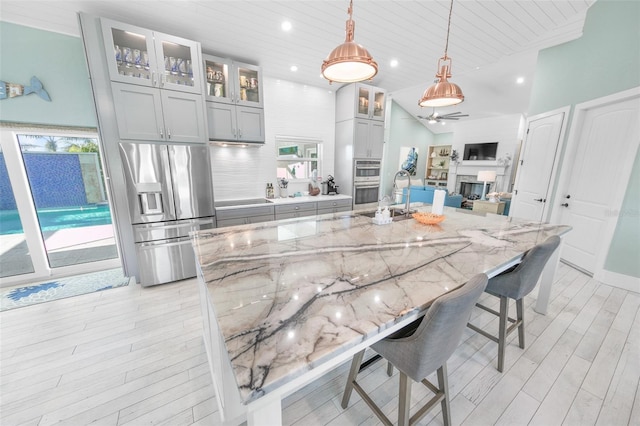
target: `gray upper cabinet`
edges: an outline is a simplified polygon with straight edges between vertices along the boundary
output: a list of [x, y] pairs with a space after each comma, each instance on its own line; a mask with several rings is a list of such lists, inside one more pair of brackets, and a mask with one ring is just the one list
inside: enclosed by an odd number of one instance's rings
[[336, 116], [338, 122], [350, 118], [358, 118], [379, 121], [383, 122], [385, 118], [386, 90], [362, 83], [355, 83], [340, 88], [337, 95], [338, 99], [336, 106]]
[[382, 157], [384, 144], [383, 145], [384, 135], [384, 123], [378, 121], [362, 119], [356, 119], [355, 121], [354, 138], [354, 157], [359, 158], [372, 158], [381, 159]]
[[205, 91], [207, 101], [211, 101], [253, 107], [263, 108], [262, 80], [261, 67], [236, 61], [231, 59], [218, 57], [210, 55], [203, 55], [204, 63], [205, 82], [206, 86]]
[[206, 127], [201, 95], [190, 94], [120, 83], [112, 83], [112, 89], [114, 100], [117, 125], [120, 138], [128, 140], [141, 140], [194, 143], [206, 143]]
[[383, 154], [384, 140], [384, 126], [386, 94], [385, 90], [362, 83], [355, 83], [341, 87], [336, 93], [336, 147], [340, 150], [344, 149], [353, 153], [353, 158], [381, 159]]
[[199, 43], [181, 38], [149, 30], [107, 19], [101, 17], [102, 32], [105, 45], [106, 60], [109, 74], [111, 81], [128, 83], [143, 86], [200, 94], [202, 90], [201, 49]]
[[265, 141], [264, 126], [264, 116], [263, 109], [259, 108], [244, 107], [227, 104], [207, 101], [207, 112], [208, 134], [210, 140], [215, 141], [231, 141], [259, 143]]
[[212, 141], [223, 141], [257, 143], [265, 143], [263, 101], [261, 72], [259, 67], [209, 55], [203, 55], [205, 77], [207, 108], [208, 138]]

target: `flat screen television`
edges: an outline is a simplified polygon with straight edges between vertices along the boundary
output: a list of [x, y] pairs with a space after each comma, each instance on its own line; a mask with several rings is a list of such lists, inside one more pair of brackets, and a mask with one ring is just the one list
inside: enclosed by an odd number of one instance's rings
[[469, 160], [473, 161], [476, 160], [495, 161], [496, 157], [498, 142], [490, 142], [486, 143], [465, 144], [463, 156], [463, 160]]

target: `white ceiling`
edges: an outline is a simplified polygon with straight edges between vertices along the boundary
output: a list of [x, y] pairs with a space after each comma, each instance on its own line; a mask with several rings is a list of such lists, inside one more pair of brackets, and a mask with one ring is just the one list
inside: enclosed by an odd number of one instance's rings
[[[79, 36], [76, 12], [82, 11], [201, 42], [204, 52], [261, 65], [264, 75], [334, 90], [338, 87], [320, 78], [320, 65], [331, 50], [344, 41], [348, 0], [199, 0], [162, 1], [156, 0], [40, 0], [0, 0], [0, 20], [61, 33]], [[448, 52], [452, 60], [452, 81], [461, 87], [466, 98], [461, 105], [441, 109], [442, 113], [459, 111], [471, 115], [467, 120], [507, 114], [526, 113], [538, 50], [580, 37], [587, 9], [596, 0], [458, 0], [454, 3]], [[450, 0], [354, 0], [355, 41], [367, 48], [379, 65], [379, 72], [371, 84], [387, 89], [393, 99], [412, 115], [428, 115], [432, 112], [416, 106], [421, 94], [433, 81], [438, 58], [443, 56]], [[283, 32], [280, 25], [286, 19], [294, 25], [291, 31]], [[436, 132], [446, 130], [438, 124], [427, 126]], [[519, 86], [514, 83], [517, 76], [525, 77], [525, 83]], [[400, 63], [395, 69], [389, 65], [392, 58]], [[292, 64], [298, 67], [297, 73], [290, 70]]]

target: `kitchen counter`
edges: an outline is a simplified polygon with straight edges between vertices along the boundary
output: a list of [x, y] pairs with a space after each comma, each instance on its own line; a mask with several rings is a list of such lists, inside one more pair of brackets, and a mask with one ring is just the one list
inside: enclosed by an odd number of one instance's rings
[[351, 196], [340, 194], [328, 195], [306, 196], [268, 199], [266, 198], [230, 200], [215, 202], [215, 209], [223, 209], [243, 207], [268, 204], [272, 204], [277, 205], [295, 203], [315, 202], [324, 201], [344, 199], [351, 199]]
[[[380, 226], [373, 224], [371, 218], [352, 212], [285, 220], [197, 232], [191, 237], [200, 268], [200, 291], [205, 319], [205, 339], [210, 355], [215, 382], [228, 410], [234, 398], [242, 405], [258, 400], [313, 370], [338, 354], [352, 349], [367, 339], [390, 332], [397, 325], [422, 313], [435, 298], [462, 285], [475, 274], [484, 272], [491, 276], [518, 262], [524, 252], [551, 235], [561, 235], [569, 231], [570, 227], [521, 221], [503, 216], [470, 214], [445, 207], [446, 220], [439, 225], [423, 225], [411, 219]], [[229, 388], [228, 383], [236, 383], [239, 394]], [[429, 212], [429, 206], [417, 209]]]

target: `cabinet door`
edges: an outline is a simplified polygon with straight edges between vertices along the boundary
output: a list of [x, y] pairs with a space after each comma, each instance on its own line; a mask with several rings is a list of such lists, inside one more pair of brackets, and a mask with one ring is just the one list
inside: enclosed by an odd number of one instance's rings
[[149, 140], [165, 140], [165, 136], [164, 125], [162, 117], [162, 103], [159, 89], [151, 88], [120, 83], [112, 83], [112, 87], [115, 111], [120, 139]]
[[238, 106], [236, 108], [237, 128], [238, 140], [250, 142], [265, 142], [264, 125], [264, 112], [262, 108], [257, 108]]
[[236, 121], [235, 106], [230, 104], [226, 104], [214, 102], [206, 102], [207, 106], [208, 140], [233, 141], [237, 140], [236, 132], [237, 126]]
[[370, 158], [369, 139], [369, 134], [370, 120], [355, 120], [354, 127], [354, 139], [353, 158]]
[[370, 119], [378, 121], [384, 121], [385, 117], [385, 91], [381, 89], [375, 87], [371, 87], [369, 105]]
[[245, 217], [241, 217], [243, 218], [220, 219], [217, 220], [217, 227], [220, 228], [230, 226], [241, 225], [249, 223], [247, 218]]
[[162, 75], [160, 87], [162, 88], [192, 93], [202, 93], [201, 81], [202, 77], [200, 46], [197, 42], [165, 34], [154, 32], [156, 47], [157, 69]]
[[385, 116], [384, 112], [385, 104], [385, 90], [369, 85], [358, 83], [360, 84], [356, 84], [356, 92], [357, 96], [356, 101], [356, 117], [370, 119], [378, 121], [384, 121]]
[[109, 76], [112, 81], [130, 83], [149, 87], [156, 86], [160, 77], [155, 66], [157, 61], [152, 32], [141, 28], [107, 19], [101, 18], [101, 23], [104, 42], [104, 47]]
[[381, 159], [383, 155], [384, 141], [384, 123], [377, 121], [371, 121], [369, 124], [369, 150], [370, 154], [369, 157], [374, 158]]
[[166, 90], [162, 90], [161, 92], [166, 141], [174, 142], [206, 143], [207, 137], [202, 96], [194, 94], [177, 92]]
[[232, 60], [209, 55], [203, 55], [204, 63], [204, 69], [206, 81], [205, 94], [207, 100], [225, 103], [235, 103], [235, 88], [233, 84]]
[[356, 84], [356, 111], [355, 116], [359, 118], [369, 119], [370, 117], [371, 88], [372, 87], [364, 84]]
[[238, 105], [257, 107], [263, 107], [262, 81], [261, 74], [261, 69], [257, 66], [233, 61], [234, 80], [234, 84], [236, 87], [236, 101]]

